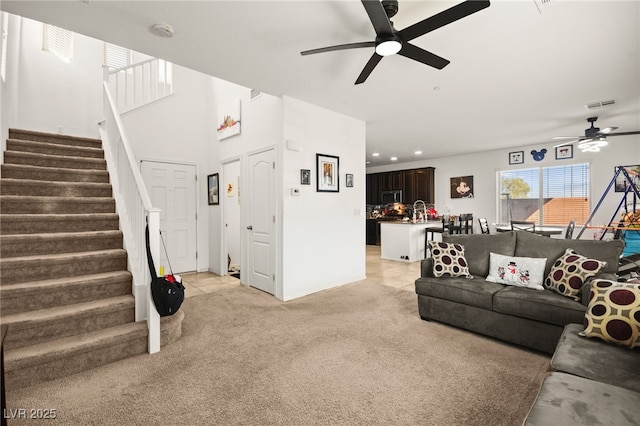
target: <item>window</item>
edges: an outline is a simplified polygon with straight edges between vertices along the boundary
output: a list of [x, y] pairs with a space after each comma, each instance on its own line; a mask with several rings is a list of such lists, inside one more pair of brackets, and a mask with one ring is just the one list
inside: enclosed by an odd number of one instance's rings
[[118, 69], [130, 65], [132, 62], [132, 51], [129, 49], [104, 42], [104, 65], [105, 65], [113, 69]]
[[578, 223], [585, 223], [590, 214], [589, 183], [589, 163], [564, 166], [554, 166], [523, 169], [505, 170], [498, 172], [498, 185], [501, 196], [498, 205], [498, 217], [501, 222], [507, 223], [511, 220], [529, 220], [541, 225], [566, 225], [570, 220], [574, 220]]
[[73, 57], [73, 32], [47, 24], [43, 24], [43, 38], [42, 47], [43, 51], [51, 52], [55, 54], [66, 62], [70, 62]]

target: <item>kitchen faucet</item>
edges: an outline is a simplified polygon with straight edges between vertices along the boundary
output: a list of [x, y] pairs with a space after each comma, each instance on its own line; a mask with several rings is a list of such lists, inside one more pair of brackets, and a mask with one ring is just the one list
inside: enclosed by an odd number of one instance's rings
[[422, 221], [426, 221], [427, 215], [427, 208], [426, 203], [422, 200], [416, 200], [413, 205], [413, 221], [415, 224], [416, 220], [416, 211], [417, 207], [420, 203], [422, 204], [423, 212]]

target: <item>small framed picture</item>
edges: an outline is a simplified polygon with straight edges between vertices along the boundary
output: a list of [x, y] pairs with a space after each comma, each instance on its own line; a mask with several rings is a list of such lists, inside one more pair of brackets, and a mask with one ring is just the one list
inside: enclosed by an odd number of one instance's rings
[[516, 151], [514, 152], [510, 152], [509, 155], [509, 164], [512, 165], [519, 164], [523, 164], [524, 162], [524, 151]]
[[208, 175], [208, 205], [219, 205], [219, 175], [220, 174], [217, 173]]
[[555, 148], [555, 156], [556, 160], [561, 159], [569, 159], [573, 158], [573, 145], [562, 145], [564, 146], [559, 146]]
[[300, 180], [302, 185], [310, 185], [310, 170], [306, 169], [301, 169], [300, 172]]
[[345, 178], [346, 183], [346, 187], [353, 187], [353, 174], [346, 174], [346, 180]]

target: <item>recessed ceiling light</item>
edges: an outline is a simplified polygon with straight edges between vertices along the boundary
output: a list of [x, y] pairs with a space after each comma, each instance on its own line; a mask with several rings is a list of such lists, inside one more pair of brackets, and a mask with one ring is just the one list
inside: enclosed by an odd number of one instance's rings
[[164, 23], [159, 23], [154, 25], [150, 28], [150, 29], [153, 34], [157, 35], [162, 37], [169, 38], [173, 37], [174, 33], [174, 30], [172, 26], [168, 24]]
[[373, 157], [378, 157], [380, 154], [376, 152], [375, 152], [373, 153], [372, 154]]
[[418, 150], [419, 151], [415, 151], [414, 154], [417, 155], [421, 155], [422, 153], [422, 151]]
[[395, 161], [399, 158], [395, 157], [391, 157], [390, 159], [391, 161]]

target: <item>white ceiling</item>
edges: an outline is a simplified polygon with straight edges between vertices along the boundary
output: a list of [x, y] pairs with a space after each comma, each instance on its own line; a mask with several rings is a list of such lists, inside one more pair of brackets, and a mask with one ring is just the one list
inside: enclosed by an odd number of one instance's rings
[[[412, 43], [452, 61], [440, 71], [397, 55], [384, 58], [363, 85], [353, 84], [374, 50], [370, 47], [301, 57], [299, 51], [339, 44], [373, 40], [376, 36], [363, 5], [357, 0], [327, 1], [106, 1], [85, 0], [79, 1], [1, 1], [2, 10], [59, 26], [164, 59], [251, 88], [275, 95], [286, 95], [367, 121], [367, 160], [370, 166], [389, 164], [392, 155], [402, 162], [525, 145], [553, 146], [552, 136], [583, 135], [589, 116], [599, 116], [598, 127], [618, 126], [620, 132], [640, 130], [640, 1], [592, 1], [550, 0], [492, 1], [490, 7], [416, 39]], [[454, 5], [459, 1], [400, 1], [400, 12], [392, 19], [399, 30]], [[176, 34], [170, 40], [153, 35], [148, 28], [157, 22], [173, 25]], [[613, 99], [616, 105], [590, 112], [585, 109], [584, 104]], [[606, 149], [614, 149], [614, 138]], [[418, 157], [413, 153], [418, 149], [424, 153]]]

